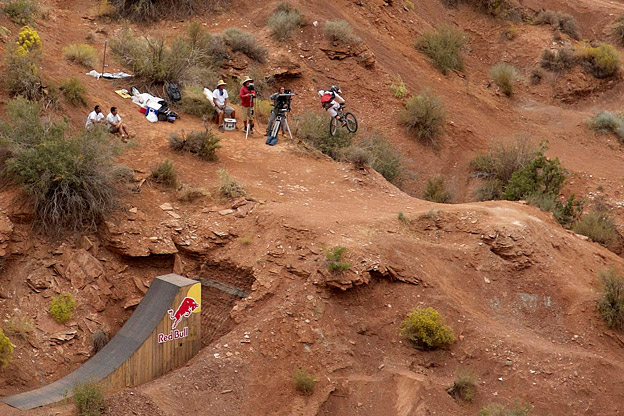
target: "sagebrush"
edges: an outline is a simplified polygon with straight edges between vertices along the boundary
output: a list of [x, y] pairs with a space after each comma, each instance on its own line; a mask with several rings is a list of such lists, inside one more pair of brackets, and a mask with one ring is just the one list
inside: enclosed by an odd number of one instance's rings
[[18, 25], [26, 25], [32, 23], [37, 16], [39, 9], [39, 3], [35, 0], [8, 0], [3, 7], [4, 12], [11, 21]]
[[451, 327], [444, 325], [443, 320], [439, 312], [432, 307], [424, 308], [417, 307], [403, 320], [400, 326], [400, 336], [412, 342], [416, 348], [429, 349], [443, 348], [454, 342], [455, 338], [454, 333]]
[[304, 395], [311, 395], [313, 392], [316, 385], [317, 381], [314, 376], [305, 370], [299, 368], [295, 370], [293, 376], [293, 380], [295, 389], [300, 393]]
[[580, 36], [580, 32], [578, 23], [574, 17], [568, 14], [563, 13], [559, 11], [546, 10], [542, 10], [537, 16], [535, 20], [535, 24], [547, 24], [551, 26], [553, 30], [559, 30], [567, 34], [573, 39], [578, 40]]
[[405, 125], [410, 133], [418, 139], [421, 143], [437, 147], [439, 144], [439, 137], [443, 134], [446, 115], [443, 104], [438, 98], [428, 91], [425, 91], [415, 96], [410, 97], [399, 116], [401, 123]]
[[26, 316], [13, 316], [7, 320], [7, 322], [3, 324], [3, 329], [6, 334], [12, 336], [19, 338], [26, 339], [34, 330], [34, 324], [32, 319]]
[[121, 16], [131, 21], [150, 22], [168, 18], [183, 18], [207, 12], [213, 12], [225, 9], [230, 2], [229, 0], [212, 0], [208, 1], [200, 0], [110, 0], [110, 3]]
[[236, 181], [236, 179], [232, 178], [229, 174], [226, 169], [221, 169], [218, 171], [218, 175], [220, 182], [219, 191], [225, 198], [230, 199], [235, 199], [246, 195], [248, 193], [243, 186]]
[[277, 39], [283, 41], [291, 38], [296, 29], [303, 23], [303, 15], [296, 9], [292, 7], [289, 3], [283, 2], [278, 5], [271, 16], [269, 18], [267, 25], [271, 30], [271, 34]]
[[83, 83], [74, 77], [72, 77], [60, 85], [60, 89], [63, 95], [68, 102], [73, 106], [86, 105], [86, 94], [87, 90]]
[[621, 65], [621, 55], [614, 46], [607, 44], [601, 44], [597, 46], [593, 46], [587, 43], [579, 43], [576, 47], [576, 54], [582, 62], [584, 69], [598, 79], [613, 77], [619, 72]]
[[324, 29], [326, 35], [331, 41], [340, 42], [348, 45], [352, 45], [361, 42], [361, 40], [358, 36], [353, 33], [353, 29], [351, 25], [345, 20], [335, 20], [326, 22]]
[[452, 386], [448, 390], [448, 392], [453, 398], [467, 402], [472, 402], [476, 394], [476, 390], [477, 386], [474, 375], [470, 372], [465, 370], [459, 370], [456, 375], [455, 379]]
[[490, 71], [490, 75], [496, 85], [502, 90], [505, 95], [510, 96], [513, 94], [514, 88], [514, 84], [516, 75], [516, 71], [514, 67], [508, 64], [504, 63], [500, 63], [493, 66]]
[[310, 111], [304, 113], [294, 117], [294, 133], [304, 144], [325, 154], [336, 160], [340, 160], [342, 156], [342, 149], [346, 148], [352, 144], [352, 136], [344, 129], [339, 129], [333, 137], [330, 133], [329, 126], [329, 118], [321, 114]]
[[445, 179], [441, 176], [428, 179], [426, 185], [425, 190], [423, 194], [423, 199], [433, 202], [440, 203], [448, 203], [451, 198], [451, 193], [447, 189], [445, 185]]
[[98, 57], [97, 52], [92, 46], [85, 44], [71, 44], [63, 48], [63, 53], [66, 59], [71, 62], [74, 62], [84, 67], [89, 69], [93, 68], [97, 65], [98, 61]]
[[601, 291], [601, 295], [597, 303], [599, 313], [607, 327], [620, 330], [624, 330], [624, 274], [620, 273], [614, 268], [609, 269], [598, 273], [602, 281]]
[[268, 54], [268, 50], [264, 47], [258, 44], [255, 36], [250, 33], [238, 28], [233, 27], [225, 30], [224, 33], [225, 42], [231, 48], [233, 52], [240, 52], [252, 59], [261, 63], [267, 62]]
[[105, 403], [104, 396], [100, 387], [94, 382], [89, 381], [77, 384], [73, 388], [73, 399], [77, 412], [79, 416], [102, 416], [105, 409]]
[[153, 166], [151, 173], [151, 178], [156, 182], [164, 185], [171, 188], [175, 188], [178, 184], [177, 173], [175, 169], [173, 161], [169, 160], [166, 160], [162, 162]]
[[178, 151], [186, 151], [197, 154], [202, 160], [213, 161], [217, 159], [216, 150], [221, 147], [220, 143], [220, 137], [211, 130], [205, 130], [203, 131], [192, 131], [187, 134], [183, 131], [180, 133], [171, 133], [169, 137], [170, 145], [171, 148]]
[[385, 136], [378, 132], [367, 132], [355, 142], [344, 150], [345, 158], [359, 168], [362, 168], [368, 165], [381, 174], [386, 180], [399, 186], [408, 175], [404, 165], [404, 160], [402, 152], [391, 143]]
[[195, 85], [183, 87], [181, 100], [177, 104], [181, 112], [200, 117], [206, 117], [210, 120], [213, 116], [215, 111], [213, 106], [206, 98], [203, 93], [203, 87]]
[[434, 31], [427, 31], [417, 38], [414, 46], [430, 58], [431, 58], [435, 66], [445, 75], [451, 70], [456, 70], [463, 71], [464, 67], [464, 63], [461, 54], [461, 49], [466, 42], [467, 36], [464, 32], [447, 25], [442, 25]]
[[593, 241], [598, 243], [610, 249], [614, 249], [621, 237], [611, 216], [607, 211], [600, 209], [585, 213], [572, 227], [572, 229], [575, 233], [587, 236]]

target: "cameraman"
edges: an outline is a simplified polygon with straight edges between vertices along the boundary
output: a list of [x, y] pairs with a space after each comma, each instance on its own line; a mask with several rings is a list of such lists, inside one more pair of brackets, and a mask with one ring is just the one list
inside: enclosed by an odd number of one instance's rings
[[254, 114], [253, 110], [254, 106], [254, 100], [256, 96], [255, 87], [254, 89], [253, 80], [248, 76], [243, 82], [240, 91], [239, 95], [241, 99], [242, 115], [243, 120], [244, 124], [244, 129], [246, 132], [248, 121], [250, 130], [249, 133], [253, 135], [254, 131]]
[[[278, 114], [280, 109], [285, 105], [284, 99], [278, 96], [285, 93], [285, 89], [283, 86], [279, 88], [279, 92], [272, 94], [269, 99], [273, 104], [273, 108], [269, 120], [266, 132], [266, 137], [270, 135], [272, 129], [273, 123]], [[284, 135], [284, 124], [281, 124], [282, 135]]]

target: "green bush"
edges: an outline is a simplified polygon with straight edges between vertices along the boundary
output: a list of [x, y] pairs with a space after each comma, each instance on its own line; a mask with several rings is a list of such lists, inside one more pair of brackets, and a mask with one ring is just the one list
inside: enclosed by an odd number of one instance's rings
[[475, 191], [475, 200], [480, 201], [499, 200], [503, 191], [504, 185], [501, 180], [495, 179], [485, 180], [481, 185], [479, 185]]
[[607, 327], [615, 329], [624, 330], [624, 275], [618, 272], [614, 268], [598, 273], [602, 281], [601, 296], [598, 300], [598, 310], [600, 315]]
[[557, 195], [539, 192], [526, 196], [526, 200], [528, 204], [540, 208], [542, 211], [551, 212], [560, 225], [567, 227], [576, 221], [577, 221], [582, 211], [583, 203], [575, 200], [575, 194], [571, 195], [563, 204]]
[[9, 0], [4, 5], [4, 12], [9, 18], [12, 21], [16, 24], [22, 26], [33, 23], [38, 13], [38, 2], [34, 0]]
[[105, 404], [104, 396], [99, 386], [94, 382], [83, 382], [75, 385], [73, 389], [73, 398], [76, 409], [79, 416], [100, 416], [104, 414]]
[[616, 19], [610, 30], [612, 36], [616, 42], [620, 45], [624, 45], [624, 14], [620, 14]]
[[34, 324], [31, 318], [24, 316], [13, 316], [3, 325], [3, 329], [6, 334], [12, 336], [20, 338], [25, 339], [34, 331]]
[[273, 107], [269, 100], [257, 99], [255, 102], [255, 116], [257, 121], [264, 123], [268, 123], [270, 116], [271, 111], [273, 110]]
[[216, 12], [225, 9], [231, 0], [212, 0], [208, 1], [202, 0], [110, 0], [110, 2], [121, 16], [131, 21], [146, 22], [151, 22], [163, 19], [180, 18], [188, 17], [209, 12]]
[[205, 130], [203, 131], [192, 131], [186, 135], [183, 130], [181, 133], [171, 133], [169, 137], [170, 142], [170, 146], [173, 150], [182, 151], [186, 151], [197, 154], [202, 160], [213, 161], [217, 159], [216, 150], [221, 147], [219, 144], [220, 140], [219, 136], [215, 134], [210, 130]]
[[588, 44], [581, 44], [577, 48], [577, 54], [582, 61], [584, 69], [598, 79], [611, 77], [618, 73], [621, 65], [621, 57], [616, 48], [608, 44], [602, 44], [596, 47], [594, 47]]
[[304, 395], [311, 395], [313, 392], [316, 385], [317, 381], [313, 375], [302, 369], [297, 368], [295, 371], [293, 376], [294, 386], [296, 390], [300, 393]]
[[537, 16], [535, 20], [535, 24], [550, 24], [553, 30], [560, 30], [576, 40], [580, 37], [578, 24], [575, 18], [571, 15], [559, 12], [555, 12], [551, 10], [542, 10]]
[[383, 176], [387, 181], [399, 186], [406, 175], [405, 168], [403, 162], [403, 156], [401, 151], [393, 146], [391, 142], [384, 136], [379, 133], [373, 132], [371, 133], [366, 133], [354, 144], [348, 148], [349, 161], [353, 163], [358, 167], [362, 167], [367, 164]]
[[97, 52], [92, 46], [85, 44], [71, 44], [63, 48], [63, 53], [66, 59], [71, 62], [74, 62], [87, 68], [93, 68], [97, 65], [98, 61], [98, 57]]
[[544, 77], [544, 71], [540, 68], [532, 68], [530, 72], [529, 78], [530, 82], [532, 85], [536, 85], [541, 83]]
[[428, 178], [425, 190], [423, 195], [423, 199], [433, 202], [440, 203], [448, 203], [451, 198], [450, 192], [446, 189], [443, 177]]
[[248, 193], [243, 186], [238, 183], [235, 179], [230, 176], [226, 169], [221, 169], [218, 171], [218, 175], [220, 182], [219, 191], [225, 198], [230, 199], [235, 199], [246, 195]]
[[573, 50], [570, 48], [563, 47], [553, 51], [553, 50], [546, 49], [543, 51], [540, 63], [541, 67], [547, 70], [559, 73], [564, 72], [573, 67], [576, 61]]
[[421, 143], [437, 147], [439, 144], [439, 136], [443, 133], [446, 115], [443, 105], [439, 99], [428, 91], [426, 90], [417, 95], [409, 98], [405, 107], [401, 112], [399, 116], [401, 123], [407, 126], [409, 132], [413, 134]]
[[490, 75], [494, 81], [497, 86], [501, 88], [501, 89], [505, 95], [510, 96], [513, 94], [513, 89], [516, 75], [516, 71], [514, 67], [508, 64], [504, 63], [499, 63], [492, 67], [490, 71]]
[[453, 385], [448, 389], [448, 393], [457, 400], [461, 400], [467, 402], [472, 402], [476, 393], [476, 389], [477, 387], [474, 376], [471, 372], [463, 370], [459, 370], [456, 375]]
[[13, 53], [9, 53], [6, 58], [4, 70], [2, 76], [4, 85], [8, 93], [14, 97], [21, 96], [28, 99], [37, 100], [41, 98], [42, 93], [39, 87], [41, 84], [39, 76], [39, 60], [32, 55], [23, 56]]
[[403, 321], [400, 326], [400, 336], [412, 342], [416, 348], [424, 349], [426, 350], [446, 347], [455, 341], [454, 333], [451, 327], [447, 326], [442, 323], [442, 318], [437, 310], [431, 307], [425, 308], [416, 307]]
[[397, 75], [395, 79], [392, 83], [390, 88], [395, 98], [401, 99], [405, 98], [408, 94], [407, 88], [400, 75]]
[[68, 322], [71, 318], [76, 305], [73, 295], [70, 293], [63, 293], [54, 297], [51, 302], [49, 311], [53, 318], [59, 323], [64, 323]]
[[460, 52], [467, 39], [467, 35], [462, 31], [446, 25], [442, 25], [434, 32], [428, 31], [416, 39], [415, 47], [433, 60], [434, 65], [446, 75], [451, 69], [462, 71], [464, 67], [463, 59]]
[[607, 248], [612, 249], [616, 246], [620, 238], [619, 234], [611, 216], [605, 210], [595, 210], [584, 215], [572, 226], [572, 230], [576, 233], [589, 237], [593, 241], [599, 243]]
[[372, 158], [370, 153], [365, 149], [356, 145], [353, 145], [343, 150], [345, 151], [343, 152], [345, 160], [353, 164], [355, 168], [359, 169], [363, 169], [367, 166], [369, 166]]
[[622, 119], [618, 116], [611, 113], [607, 111], [605, 111], [598, 114], [588, 121], [588, 125], [590, 129], [594, 130], [601, 134], [612, 133], [616, 133], [624, 124]]
[[345, 20], [334, 20], [326, 22], [324, 28], [325, 34], [331, 41], [336, 42], [341, 42], [347, 45], [353, 45], [362, 41], [358, 36], [353, 33], [353, 29], [351, 25]]
[[182, 97], [178, 104], [180, 111], [184, 113], [200, 117], [206, 116], [209, 120], [212, 118], [215, 110], [213, 106], [206, 98], [203, 93], [203, 88], [199, 86], [185, 86], [182, 92]]
[[6, 367], [10, 361], [12, 357], [14, 351], [13, 346], [10, 340], [4, 333], [0, 328], [0, 370]]
[[558, 195], [565, 181], [566, 175], [565, 171], [560, 165], [558, 158], [553, 159], [548, 159], [542, 152], [538, 155], [527, 165], [513, 173], [511, 178], [505, 187], [505, 191], [501, 194], [502, 199], [511, 200], [520, 200], [526, 198], [531, 195], [537, 193], [554, 195]]
[[339, 129], [334, 137], [329, 133], [329, 118], [322, 114], [308, 111], [300, 115], [294, 117], [295, 134], [304, 144], [329, 156], [335, 160], [341, 160], [342, 154], [342, 149], [349, 147], [352, 141], [352, 136], [344, 129]]
[[350, 269], [350, 264], [342, 261], [344, 253], [346, 248], [341, 246], [337, 246], [327, 250], [326, 255], [327, 268], [331, 272], [341, 272], [346, 271]]
[[86, 226], [93, 228], [117, 206], [117, 194], [112, 173], [115, 147], [109, 143], [109, 135], [106, 129], [95, 129], [80, 131], [76, 136], [66, 137], [67, 124], [40, 116], [41, 104], [21, 98], [9, 102], [7, 111], [9, 122], [0, 123], [0, 135], [8, 144], [10, 156], [6, 162], [4, 173], [8, 179], [22, 187], [28, 197], [34, 202], [35, 222], [45, 233], [57, 234], [64, 230], [76, 231]]
[[211, 194], [202, 188], [194, 188], [187, 185], [182, 185], [178, 191], [177, 196], [178, 200], [188, 202], [192, 202], [196, 200], [210, 195]]
[[289, 3], [283, 2], [278, 5], [271, 16], [269, 18], [267, 24], [271, 30], [271, 34], [278, 40], [283, 41], [290, 39], [295, 31], [303, 22], [303, 15], [296, 9], [292, 8]]
[[152, 167], [151, 176], [152, 180], [156, 182], [164, 185], [171, 188], [175, 188], [178, 184], [177, 175], [174, 165], [173, 161], [169, 160], [166, 160]]
[[86, 87], [76, 78], [73, 77], [68, 80], [60, 85], [60, 89], [62, 93], [65, 98], [71, 105], [75, 106], [82, 105], [86, 105]]
[[238, 28], [233, 27], [225, 30], [224, 33], [226, 44], [231, 48], [233, 52], [241, 52], [253, 60], [263, 63], [268, 59], [268, 50], [257, 43], [255, 36]]
[[531, 405], [527, 403], [521, 404], [517, 399], [511, 406], [507, 407], [498, 404], [490, 405], [484, 408], [480, 412], [480, 416], [525, 416], [529, 415], [532, 409]]
[[470, 163], [470, 168], [475, 173], [478, 178], [491, 179], [495, 179], [500, 181], [504, 185], [510, 180], [514, 172], [522, 168], [531, 162], [540, 149], [533, 146], [524, 138], [518, 138], [513, 143], [506, 144], [502, 141], [492, 145], [489, 149], [487, 153], [477, 155]]

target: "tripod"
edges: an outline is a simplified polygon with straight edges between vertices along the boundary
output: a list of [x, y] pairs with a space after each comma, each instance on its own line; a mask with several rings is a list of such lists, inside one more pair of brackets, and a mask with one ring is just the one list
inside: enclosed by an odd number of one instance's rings
[[251, 103], [250, 112], [247, 118], [246, 123], [247, 123], [246, 128], [246, 139], [248, 139], [250, 129], [254, 119], [255, 107], [256, 103], [255, 98], [256, 98], [253, 94], [251, 97]]

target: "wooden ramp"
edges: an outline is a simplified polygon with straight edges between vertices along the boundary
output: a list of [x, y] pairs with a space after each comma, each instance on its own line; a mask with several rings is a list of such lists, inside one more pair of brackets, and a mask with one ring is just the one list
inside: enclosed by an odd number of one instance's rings
[[199, 351], [201, 343], [201, 321], [200, 317], [201, 293], [201, 283], [173, 274], [155, 278], [144, 298], [126, 323], [104, 348], [80, 367], [65, 377], [39, 389], [7, 397], [0, 399], [4, 403], [22, 410], [26, 410], [54, 403], [70, 397], [75, 384], [88, 381], [96, 382], [105, 390], [115, 390], [144, 383], [184, 364]]

